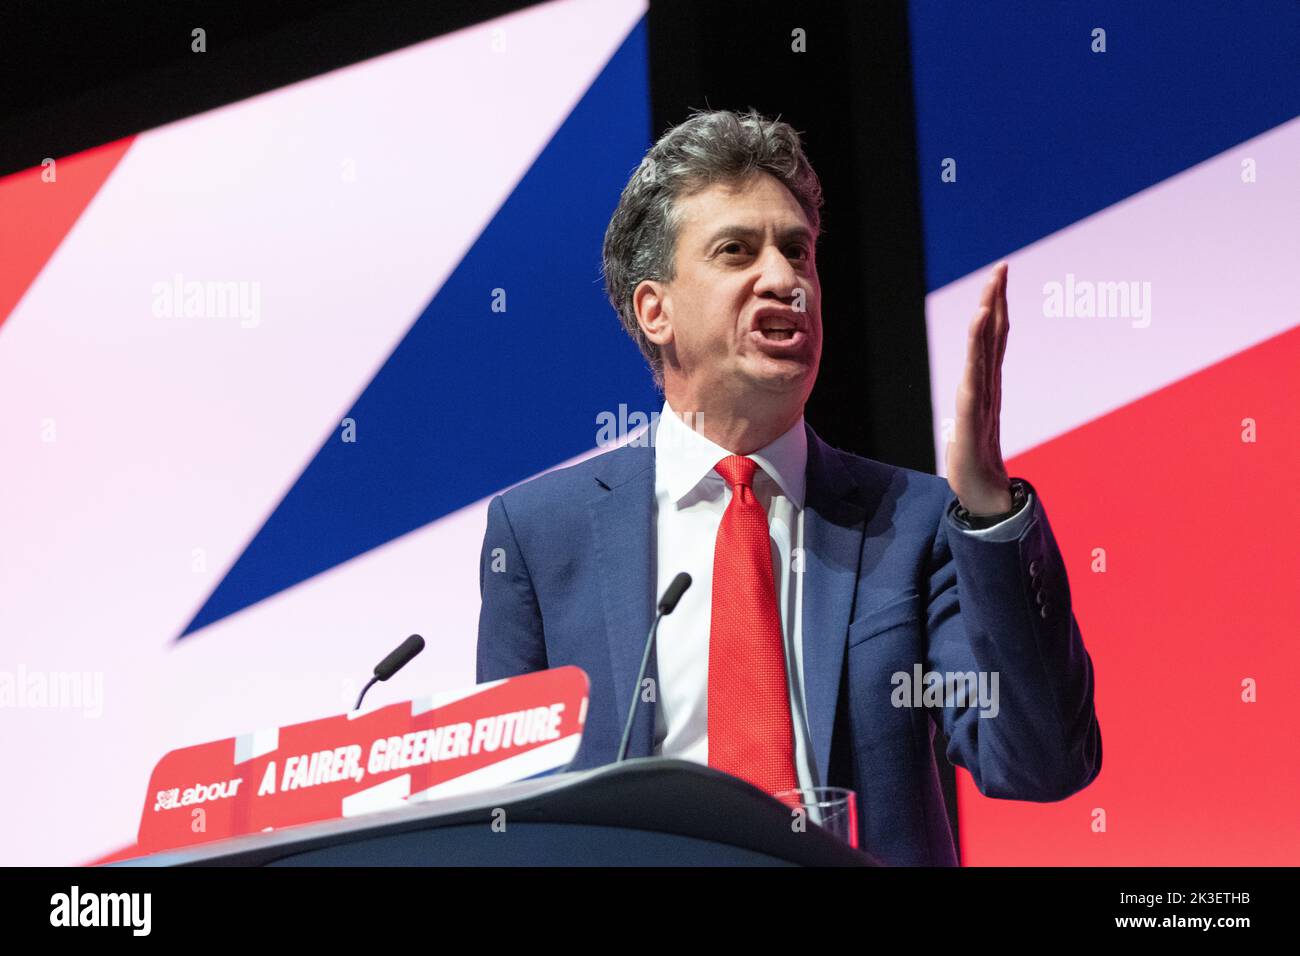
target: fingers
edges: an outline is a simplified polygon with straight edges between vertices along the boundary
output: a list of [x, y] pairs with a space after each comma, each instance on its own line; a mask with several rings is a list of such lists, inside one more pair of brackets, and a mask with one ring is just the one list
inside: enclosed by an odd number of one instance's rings
[[999, 329], [997, 312], [996, 307], [985, 321], [986, 328], [983, 344], [983, 404], [987, 407], [992, 406], [994, 393], [996, 388], [998, 342]]
[[957, 430], [953, 443], [984, 457], [1000, 459], [1001, 368], [1009, 333], [1009, 311], [1007, 303], [1007, 288], [1009, 264], [1004, 261], [997, 264], [983, 290], [980, 303], [968, 331], [967, 358], [957, 397]]
[[981, 307], [977, 312], [969, 328], [967, 354], [960, 391], [965, 393], [969, 405], [961, 414], [969, 415], [970, 411], [984, 408], [988, 403], [990, 396], [990, 367], [995, 343], [991, 338], [993, 326], [991, 308]]
[[995, 306], [1000, 286], [1000, 279], [995, 268], [994, 274], [988, 281], [983, 288], [978, 309], [988, 308], [991, 314]]
[[1007, 292], [1009, 268], [1009, 263], [1004, 262], [1000, 264], [1001, 270], [999, 294], [997, 298], [998, 332], [998, 345], [996, 359], [996, 363], [999, 379], [1009, 333], [1009, 309], [1007, 299]]
[[1000, 263], [999, 288], [996, 309], [995, 357], [992, 363], [991, 378], [992, 432], [991, 439], [994, 451], [1000, 459], [1000, 414], [1002, 395], [1002, 366], [1009, 334], [1009, 310], [1007, 298], [1009, 262]]

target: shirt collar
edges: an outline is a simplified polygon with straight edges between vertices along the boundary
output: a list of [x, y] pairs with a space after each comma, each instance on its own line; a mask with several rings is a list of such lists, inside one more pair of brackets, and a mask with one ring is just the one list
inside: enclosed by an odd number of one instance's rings
[[[711, 475], [716, 477], [715, 466], [721, 459], [733, 454], [691, 427], [679, 417], [665, 400], [658, 420], [654, 442], [656, 472], [674, 503], [678, 502], [696, 488], [700, 481]], [[807, 442], [804, 420], [802, 415], [794, 425], [771, 443], [749, 455], [780, 488], [783, 494], [799, 509], [803, 507], [806, 484]]]

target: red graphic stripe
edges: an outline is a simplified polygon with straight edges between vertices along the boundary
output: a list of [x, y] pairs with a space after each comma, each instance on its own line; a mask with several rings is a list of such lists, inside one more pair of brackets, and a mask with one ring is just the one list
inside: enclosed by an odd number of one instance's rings
[[[963, 862], [968, 865], [1291, 866], [1300, 858], [1300, 772], [1292, 714], [1300, 655], [1295, 622], [1300, 621], [1300, 515], [1294, 483], [1300, 470], [1300, 404], [1296, 402], [1296, 370], [1300, 368], [1299, 327], [1237, 354], [1010, 461], [1010, 471], [1028, 477], [1041, 490], [1067, 569], [1076, 614], [1096, 671], [1096, 705], [1103, 742], [1103, 769], [1094, 784], [1065, 801], [1046, 805], [981, 797], [968, 773], [958, 770]], [[1106, 572], [1093, 570], [1096, 548], [1105, 549]], [[1244, 680], [1256, 686], [1256, 703], [1243, 702]], [[1243, 441], [1245, 418], [1255, 421], [1255, 442]], [[1105, 814], [1105, 832], [1093, 832], [1100, 811]]]
[[0, 327], [6, 321], [19, 301], [128, 149], [134, 137], [127, 138], [57, 160], [54, 169], [56, 180], [48, 183], [42, 179], [46, 167], [39, 166], [0, 179], [0, 261], [5, 265], [0, 271]]

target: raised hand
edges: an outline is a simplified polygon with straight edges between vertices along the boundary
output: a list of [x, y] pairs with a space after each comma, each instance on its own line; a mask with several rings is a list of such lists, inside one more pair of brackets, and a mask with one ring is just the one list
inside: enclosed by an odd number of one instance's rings
[[955, 433], [946, 451], [947, 479], [960, 504], [974, 515], [1002, 514], [1011, 509], [1012, 500], [1008, 475], [1002, 457], [1000, 443], [1001, 369], [1009, 329], [1009, 319], [1006, 295], [1008, 264], [1003, 261], [996, 266], [982, 293], [980, 305], [969, 329], [966, 367], [957, 391]]

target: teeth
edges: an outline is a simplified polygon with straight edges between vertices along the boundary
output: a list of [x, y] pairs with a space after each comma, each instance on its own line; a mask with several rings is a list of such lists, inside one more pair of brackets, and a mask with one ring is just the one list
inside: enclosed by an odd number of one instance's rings
[[781, 317], [765, 317], [760, 319], [760, 330], [764, 332], [779, 331], [795, 331], [798, 327], [796, 323], [788, 319]]
[[784, 328], [786, 329], [763, 329], [763, 334], [767, 337], [779, 340], [787, 340], [793, 338], [795, 331], [794, 329]]

